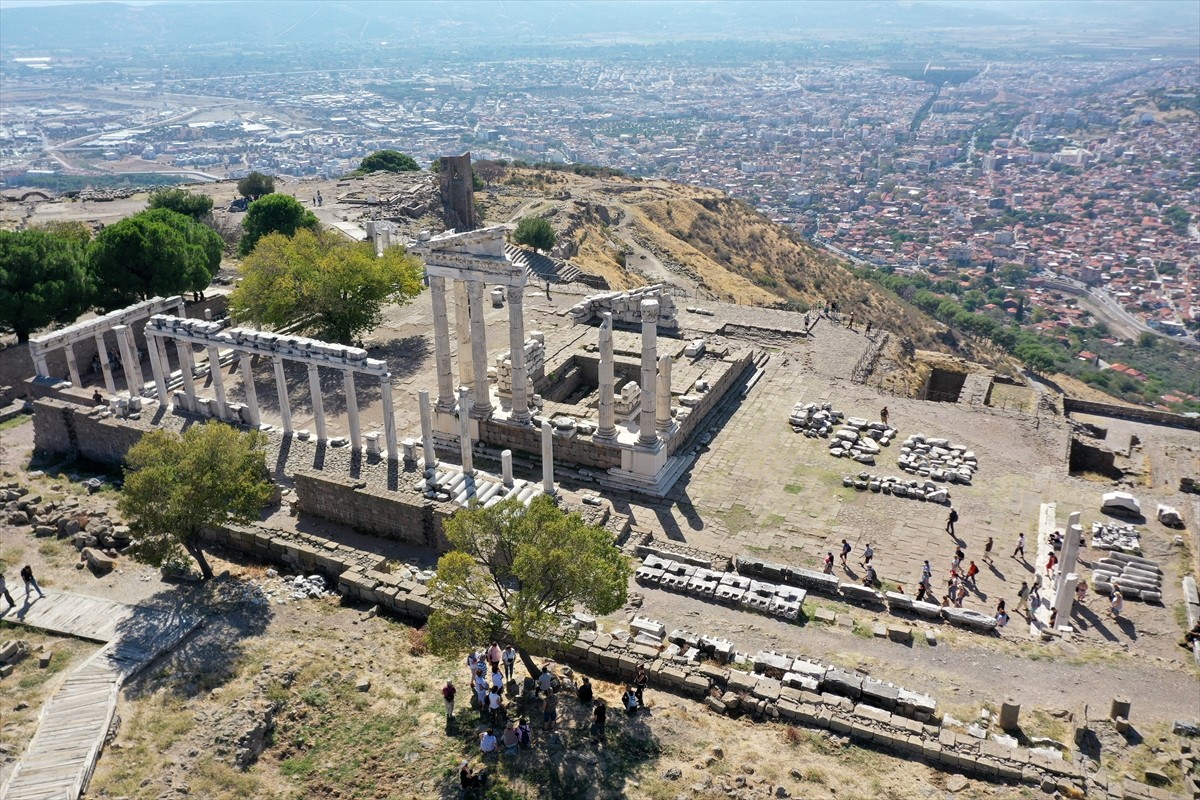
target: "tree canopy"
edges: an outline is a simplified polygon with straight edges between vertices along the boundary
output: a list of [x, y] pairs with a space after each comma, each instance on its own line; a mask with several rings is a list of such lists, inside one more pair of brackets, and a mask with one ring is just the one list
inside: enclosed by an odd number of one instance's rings
[[376, 171], [398, 172], [417, 171], [421, 168], [414, 159], [408, 155], [395, 150], [385, 149], [374, 152], [362, 160], [357, 172], [363, 174]]
[[350, 242], [335, 232], [300, 229], [291, 238], [277, 233], [265, 235], [239, 268], [243, 278], [230, 296], [230, 307], [236, 319], [275, 328], [298, 321], [321, 338], [345, 343], [381, 324], [384, 304], [401, 303], [418, 294], [422, 287], [421, 263], [401, 247], [390, 247], [378, 258], [371, 244]]
[[200, 291], [207, 287], [219, 268], [223, 245], [221, 237], [211, 229], [185, 216], [164, 208], [145, 211], [111, 225], [99, 233], [89, 248], [88, 259], [97, 284], [97, 304], [108, 311], [157, 295], [167, 296], [185, 291]]
[[517, 244], [529, 246], [537, 250], [548, 251], [553, 248], [556, 238], [554, 230], [547, 219], [530, 216], [521, 219], [512, 235], [512, 241]]
[[242, 223], [245, 231], [239, 246], [240, 255], [245, 256], [252, 252], [261, 238], [272, 233], [280, 233], [286, 236], [293, 236], [298, 230], [307, 229], [314, 231], [319, 230], [319, 222], [315, 215], [291, 196], [282, 194], [268, 194], [250, 204]]
[[241, 432], [227, 425], [213, 422], [189, 427], [182, 435], [158, 428], [145, 435], [127, 454], [124, 483], [118, 505], [135, 537], [131, 555], [155, 567], [182, 559], [185, 552], [197, 561], [205, 580], [214, 575], [201, 547], [200, 534], [205, 528], [230, 522], [243, 523], [256, 519], [272, 493], [262, 446], [265, 437], [257, 431]]
[[26, 342], [32, 333], [52, 323], [69, 323], [89, 307], [93, 293], [92, 279], [87, 267], [84, 247], [78, 240], [40, 230], [28, 230], [19, 232], [0, 231], [0, 330], [14, 332], [20, 342]]
[[149, 198], [148, 209], [164, 208], [191, 218], [197, 222], [203, 222], [211, 213], [213, 206], [213, 199], [206, 195], [189, 192], [177, 187], [165, 187], [152, 192]]
[[238, 181], [237, 190], [240, 196], [255, 199], [273, 193], [275, 190], [273, 177], [260, 172], [254, 171]]
[[597, 615], [614, 612], [625, 603], [631, 566], [604, 529], [587, 525], [578, 513], [565, 514], [550, 497], [541, 494], [527, 506], [511, 498], [487, 508], [476, 506], [458, 511], [443, 527], [452, 549], [440, 558], [431, 591], [436, 608], [427, 625], [431, 647], [438, 653], [451, 654], [484, 641], [508, 637], [524, 654], [549, 639], [569, 645], [574, 633], [562, 620], [578, 608]]

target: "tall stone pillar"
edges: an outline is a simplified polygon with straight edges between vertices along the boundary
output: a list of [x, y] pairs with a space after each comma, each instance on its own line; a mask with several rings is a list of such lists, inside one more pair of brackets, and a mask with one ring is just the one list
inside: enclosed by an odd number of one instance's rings
[[469, 281], [467, 287], [470, 317], [472, 358], [474, 366], [474, 392], [471, 414], [475, 419], [486, 419], [490, 417], [493, 409], [490, 400], [490, 391], [487, 372], [487, 347], [483, 300], [484, 284], [480, 281]]
[[513, 455], [511, 449], [506, 449], [501, 452], [502, 474], [503, 485], [510, 488], [514, 485], [513, 468]]
[[523, 311], [523, 287], [507, 287], [512, 388], [512, 421], [525, 425], [531, 421], [527, 391], [528, 378], [525, 360], [525, 341]]
[[159, 367], [155, 380], [161, 380], [158, 389], [160, 404], [165, 408], [169, 402], [169, 385], [171, 373], [171, 369], [164, 338], [159, 336], [151, 337], [147, 336], [147, 345], [151, 350], [150, 356], [153, 363], [158, 363]]
[[[30, 353], [35, 365], [35, 371], [37, 376], [48, 376], [48, 366], [45, 351], [42, 346], [31, 341], [29, 345]], [[104, 354], [101, 354], [102, 359]]]
[[217, 416], [221, 419], [226, 419], [228, 414], [224, 378], [219, 361], [219, 352], [217, 346], [208, 346], [207, 349], [210, 373], [217, 404]]
[[397, 461], [399, 457], [396, 423], [391, 381], [392, 375], [388, 373], [380, 377], [380, 384], [383, 413], [384, 432], [387, 456], [390, 461]]
[[307, 365], [310, 388], [310, 394], [314, 418], [317, 442], [322, 444], [327, 441], [325, 420], [323, 410], [323, 402], [318, 367], [314, 364]]
[[116, 387], [111, 365], [107, 357], [107, 350], [103, 332], [99, 332], [95, 334], [95, 339], [97, 350], [97, 356], [100, 362], [104, 381], [107, 392], [111, 395], [115, 395], [116, 391]]
[[279, 355], [274, 355], [273, 362], [277, 394], [284, 436], [290, 436], [293, 431], [289, 397], [284, 367], [284, 358]]
[[470, 422], [472, 407], [472, 402], [469, 390], [462, 386], [459, 390], [459, 431], [462, 471], [465, 475], [472, 476], [474, 472], [473, 467], [473, 461], [472, 444], [470, 436]]
[[[64, 345], [64, 351], [71, 383], [76, 387], [82, 387], [82, 382], [74, 352], [73, 344], [69, 342]], [[124, 352], [125, 348], [123, 346], [122, 350], [124, 359]], [[119, 343], [123, 343], [123, 340], [119, 339]]]
[[[168, 403], [167, 388], [164, 373], [157, 348], [158, 339], [147, 334], [146, 339], [148, 353], [147, 354], [153, 377], [157, 398], [161, 406], [165, 408]], [[98, 344], [103, 343], [98, 334]]]
[[1063, 539], [1062, 552], [1058, 567], [1059, 571], [1064, 575], [1075, 571], [1077, 565], [1080, 539], [1083, 535], [1083, 531], [1080, 521], [1081, 512], [1072, 512], [1069, 516], [1069, 524]]
[[433, 478], [432, 472], [438, 465], [433, 437], [432, 415], [430, 405], [430, 396], [428, 391], [419, 391], [420, 415], [424, 461], [424, 469], [430, 473], [429, 478]]
[[[124, 377], [131, 396], [137, 396], [141, 390], [135, 384], [135, 373], [133, 367], [133, 362], [136, 356], [126, 335], [127, 326], [117, 325], [112, 328], [119, 349]], [[73, 362], [73, 353], [68, 360], [69, 367]], [[70, 352], [70, 344], [67, 351]]]
[[453, 284], [453, 289], [455, 308], [456, 338], [458, 361], [458, 385], [471, 387], [474, 383], [474, 377], [473, 358], [471, 350], [470, 316], [468, 299], [467, 286], [463, 280], [455, 280]]
[[251, 353], [241, 352], [239, 356], [240, 369], [242, 377], [250, 423], [253, 427], [258, 428], [262, 422], [252, 368], [252, 357]]
[[194, 375], [194, 357], [191, 343], [176, 339], [174, 341], [177, 358], [179, 363], [183, 386], [188, 405], [188, 411], [195, 414], [198, 409]]
[[645, 447], [654, 447], [658, 440], [656, 429], [657, 334], [657, 322], [659, 311], [659, 302], [653, 298], [641, 301], [642, 325], [642, 348], [641, 363], [640, 426], [638, 444]]
[[612, 317], [611, 312], [604, 312], [599, 330], [599, 354], [600, 358], [598, 371], [599, 397], [599, 417], [598, 428], [594, 438], [611, 439], [616, 436], [615, 417], [615, 386]]
[[131, 388], [131, 394], [140, 395], [144, 387], [144, 380], [139, 357], [136, 339], [132, 328], [128, 326], [116, 326], [115, 330], [121, 328], [125, 329], [118, 335], [123, 335], [127, 342], [130, 355], [130, 361], [125, 367], [127, 381], [131, 381], [136, 390]]
[[432, 311], [434, 330], [435, 356], [438, 384], [438, 395], [437, 410], [448, 413], [453, 412], [455, 405], [454, 384], [452, 370], [449, 336], [449, 322], [447, 317], [445, 277], [429, 276], [429, 282], [431, 291]]
[[361, 435], [359, 413], [354, 374], [353, 370], [347, 368], [343, 373], [343, 382], [346, 398], [348, 423], [350, 431], [350, 440], [352, 451], [358, 453], [361, 449]]
[[1059, 626], [1067, 624], [1073, 607], [1075, 591], [1081, 577], [1075, 572], [1061, 573], [1054, 602], [1054, 609], [1057, 613], [1056, 622]]
[[664, 354], [659, 358], [656, 393], [656, 427], [659, 432], [664, 432], [670, 429], [672, 422], [670, 413], [671, 393], [671, 374], [672, 360], [669, 355]]
[[543, 421], [541, 432], [543, 484], [543, 492], [549, 495], [555, 494], [553, 474], [553, 429], [550, 421]]

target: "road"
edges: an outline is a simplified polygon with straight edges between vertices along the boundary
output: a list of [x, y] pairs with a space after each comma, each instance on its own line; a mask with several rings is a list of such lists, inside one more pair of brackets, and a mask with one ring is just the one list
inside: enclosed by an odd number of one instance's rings
[[1175, 342], [1187, 348], [1200, 350], [1200, 342], [1190, 336], [1185, 337], [1173, 336], [1153, 328], [1137, 317], [1127, 311], [1112, 297], [1106, 293], [1088, 287], [1072, 279], [1052, 274], [1045, 283], [1047, 287], [1064, 291], [1078, 297], [1083, 305], [1106, 324], [1111, 330], [1124, 338], [1134, 340], [1144, 331]]

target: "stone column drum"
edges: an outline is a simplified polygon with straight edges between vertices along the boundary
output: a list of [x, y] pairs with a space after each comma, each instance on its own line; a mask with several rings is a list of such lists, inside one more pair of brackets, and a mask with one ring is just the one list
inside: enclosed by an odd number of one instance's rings
[[541, 443], [542, 449], [543, 489], [544, 493], [551, 495], [555, 494], [553, 475], [553, 429], [551, 423], [543, 420], [541, 429], [542, 437]]
[[99, 332], [95, 334], [95, 339], [97, 350], [97, 355], [100, 362], [103, 376], [106, 388], [109, 394], [116, 394], [116, 388], [111, 366], [107, 357], [107, 349], [103, 332]]
[[[217, 416], [221, 419], [226, 419], [228, 415], [224, 379], [219, 360], [219, 352], [217, 346], [209, 346], [207, 349], [210, 374], [217, 404]], [[128, 370], [126, 372], [128, 378]]]
[[462, 472], [469, 476], [473, 476], [473, 461], [472, 444], [470, 434], [470, 420], [472, 409], [472, 402], [469, 391], [466, 387], [459, 387], [459, 431]]
[[252, 355], [243, 351], [240, 355], [240, 366], [248, 411], [251, 425], [256, 428], [261, 424], [261, 420], [252, 368]]
[[351, 447], [353, 452], [359, 452], [361, 448], [361, 433], [354, 373], [352, 369], [345, 369], [343, 373], [343, 385], [346, 397], [346, 404]]

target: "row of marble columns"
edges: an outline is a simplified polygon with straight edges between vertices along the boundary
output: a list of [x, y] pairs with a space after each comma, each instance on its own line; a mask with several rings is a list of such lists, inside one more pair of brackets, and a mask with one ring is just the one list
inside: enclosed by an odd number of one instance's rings
[[[144, 385], [133, 328], [126, 325], [115, 325], [110, 330], [114, 334], [121, 357], [121, 361], [130, 393], [136, 396], [140, 394]], [[106, 389], [111, 394], [115, 394], [117, 390], [105, 338], [106, 330], [94, 333], [94, 339]], [[72, 386], [82, 387], [83, 383], [74, 350], [74, 342], [66, 342], [62, 346]], [[31, 351], [38, 376], [49, 376], [49, 369], [46, 358], [48, 350], [40, 347]]]
[[[638, 444], [645, 447], [655, 447], [661, 434], [670, 430], [672, 423], [670, 411], [671, 389], [671, 357], [665, 354], [660, 358], [657, 354], [657, 324], [660, 304], [655, 300], [649, 299], [642, 302], [642, 338], [639, 429]], [[599, 418], [595, 439], [610, 440], [617, 436], [615, 420], [615, 377], [612, 314], [605, 312], [602, 317], [599, 333]]]
[[[484, 282], [480, 280], [455, 281], [455, 308], [459, 367], [459, 387], [469, 387], [471, 403], [470, 416], [476, 419], [487, 419], [493, 414], [487, 368], [488, 355], [484, 314]], [[447, 296], [446, 277], [431, 275], [429, 279], [434, 327], [435, 360], [438, 376], [437, 411], [453, 414], [458, 399], [452, 366]], [[524, 348], [523, 287], [509, 286], [507, 290], [510, 350], [512, 369], [512, 421], [522, 424], [531, 422]]]
[[[171, 369], [166, 348], [167, 337], [147, 336], [149, 356], [159, 402], [165, 407], [168, 402], [168, 385]], [[341, 371], [346, 403], [351, 448], [357, 452], [362, 447], [362, 435], [357, 396], [355, 369], [326, 365]], [[198, 408], [196, 383], [194, 377], [195, 359], [192, 342], [172, 338], [180, 368], [183, 388], [189, 409], [194, 411]], [[399, 457], [396, 425], [390, 374], [379, 375], [384, 421], [384, 435], [388, 459], [395, 460]], [[258, 427], [261, 423], [261, 416], [252, 369], [252, 352], [234, 349], [239, 355], [241, 376], [251, 426]], [[306, 362], [317, 443], [324, 443], [328, 440], [318, 364]], [[272, 359], [282, 429], [285, 436], [293, 433], [292, 416], [284, 367], [285, 356], [275, 354]], [[229, 416], [225, 382], [216, 345], [206, 346], [216, 405], [216, 417], [224, 419]]]

